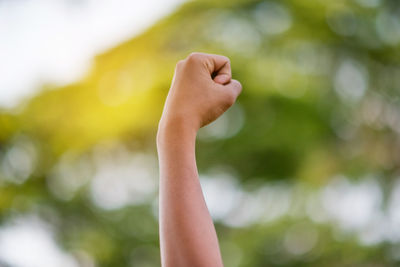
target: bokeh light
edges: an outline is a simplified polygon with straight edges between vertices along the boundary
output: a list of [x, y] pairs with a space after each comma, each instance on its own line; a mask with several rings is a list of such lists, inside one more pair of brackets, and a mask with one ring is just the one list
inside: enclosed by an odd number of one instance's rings
[[200, 179], [207, 205], [214, 220], [226, 266], [399, 266], [400, 260], [400, 2], [387, 0], [306, 1], [302, 0], [166, 1], [76, 1], [62, 0], [18, 1], [2, 0], [0, 4], [0, 155], [0, 266], [42, 267], [51, 266], [75, 267], [116, 266], [160, 266], [158, 226], [158, 170], [155, 140], [158, 122], [177, 61], [196, 51], [227, 55], [231, 59], [233, 76], [241, 82], [244, 89], [236, 104], [217, 120], [199, 131], [196, 150]]

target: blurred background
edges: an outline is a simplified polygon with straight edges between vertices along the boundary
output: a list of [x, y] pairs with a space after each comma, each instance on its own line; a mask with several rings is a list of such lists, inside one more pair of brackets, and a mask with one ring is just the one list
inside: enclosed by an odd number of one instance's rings
[[155, 141], [157, 126], [176, 62], [194, 51], [222, 54], [231, 58], [234, 77], [242, 82], [244, 89], [236, 105], [215, 122], [201, 130], [198, 137], [197, 154], [200, 176], [208, 206], [215, 221], [225, 265], [231, 267], [286, 266], [400, 266], [400, 2], [396, 0], [262, 0], [197, 1], [167, 0], [130, 1], [126, 0], [0, 0], [0, 267], [29, 267], [160, 266], [157, 217], [158, 175]]

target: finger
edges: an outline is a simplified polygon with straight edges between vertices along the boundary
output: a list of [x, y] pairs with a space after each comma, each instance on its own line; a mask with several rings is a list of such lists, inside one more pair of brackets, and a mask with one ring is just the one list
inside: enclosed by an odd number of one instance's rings
[[240, 82], [236, 80], [232, 79], [231, 80], [228, 84], [227, 83], [224, 87], [231, 91], [235, 100], [238, 97], [242, 90], [242, 86]]
[[216, 73], [219, 74], [226, 74], [231, 77], [231, 70], [230, 65], [229, 58], [226, 57], [221, 55], [211, 54], [200, 53], [196, 53], [196, 54], [200, 54], [202, 56], [208, 61], [206, 65], [210, 74]]
[[202, 64], [206, 69], [206, 70], [215, 82], [221, 84], [225, 84], [229, 82], [231, 78], [231, 70], [230, 63], [228, 58], [224, 56], [212, 54], [208, 54], [195, 52], [190, 54], [187, 58], [187, 62], [194, 64]]
[[231, 78], [231, 69], [230, 62], [228, 58], [224, 56], [211, 54], [207, 54], [207, 58], [210, 63], [211, 61], [211, 64], [207, 64], [209, 73], [213, 76], [214, 76], [213, 80], [217, 83], [222, 84], [226, 84], [230, 82]]

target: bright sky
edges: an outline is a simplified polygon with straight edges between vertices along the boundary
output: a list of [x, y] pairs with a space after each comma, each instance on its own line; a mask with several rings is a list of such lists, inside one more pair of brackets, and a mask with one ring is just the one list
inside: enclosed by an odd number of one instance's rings
[[13, 107], [21, 100], [34, 94], [44, 82], [50, 82], [60, 85], [72, 82], [83, 76], [90, 66], [94, 56], [138, 34], [162, 17], [173, 11], [183, 0], [68, 0], [1, 0], [0, 5], [0, 107]]

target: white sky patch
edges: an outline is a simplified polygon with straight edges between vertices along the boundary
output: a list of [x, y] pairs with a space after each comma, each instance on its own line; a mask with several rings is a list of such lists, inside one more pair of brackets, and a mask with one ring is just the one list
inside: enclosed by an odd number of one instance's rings
[[[240, 198], [228, 214], [221, 219], [223, 223], [231, 227], [247, 227], [255, 223], [268, 223], [278, 219], [287, 214], [289, 207], [290, 209], [292, 193], [290, 188], [284, 184], [276, 184], [272, 183], [272, 184], [262, 186], [256, 190], [250, 191], [245, 191], [240, 189], [235, 193]], [[217, 203], [222, 203], [223, 199], [221, 197], [221, 201]]]
[[61, 250], [56, 243], [50, 228], [45, 223], [34, 217], [28, 217], [26, 218], [21, 218], [12, 223], [11, 223], [0, 229], [0, 261], [12, 266], [21, 267], [52, 267], [56, 266], [63, 267], [77, 267], [79, 266], [75, 258]]
[[162, 17], [166, 15], [185, 0], [149, 0], [145, 1], [131, 0], [83, 0], [79, 1], [63, 0], [28, 0], [22, 1], [2, 0], [0, 6], [0, 107], [13, 107], [23, 98], [34, 94], [43, 83], [50, 82], [59, 85], [70, 83], [82, 77], [89, 68], [93, 57], [98, 54], [138, 34]]
[[400, 208], [399, 210], [400, 204], [400, 177], [398, 177], [393, 187], [389, 201], [388, 210], [388, 214], [390, 225], [390, 226], [386, 228], [387, 232], [387, 239], [393, 242], [393, 243], [397, 242], [396, 243], [400, 241]]
[[332, 221], [336, 221], [344, 230], [356, 230], [362, 228], [367, 227], [370, 222], [379, 215], [382, 199], [383, 198], [381, 190], [377, 182], [372, 179], [367, 179], [355, 184], [350, 183], [350, 181], [344, 177], [336, 177], [324, 190], [322, 200], [323, 205], [327, 212], [331, 217]]
[[278, 2], [275, 3], [271, 2], [263, 2], [258, 5], [254, 13], [255, 19], [262, 31], [268, 34], [274, 35], [275, 34], [280, 34], [286, 31], [291, 27], [292, 23], [292, 18], [288, 9], [283, 5]]
[[240, 204], [239, 202], [243, 193], [240, 189], [238, 183], [234, 177], [227, 174], [217, 174], [219, 175], [209, 176], [201, 175], [200, 180], [201, 184], [207, 206], [213, 219], [220, 220], [222, 219], [235, 209]]
[[119, 153], [111, 154], [102, 159], [98, 159], [96, 173], [91, 183], [90, 192], [93, 203], [98, 207], [106, 210], [110, 210], [122, 208], [128, 205], [137, 205], [145, 203], [154, 198], [158, 187], [157, 170], [156, 159], [149, 155], [143, 154], [132, 154], [126, 151], [121, 150]]
[[368, 73], [365, 66], [353, 60], [349, 60], [345, 59], [347, 60], [342, 61], [335, 75], [334, 80], [334, 87], [339, 96], [345, 101], [356, 102], [360, 100], [364, 95], [368, 87]]
[[28, 138], [24, 136], [18, 136], [13, 140], [13, 145], [8, 148], [5, 153], [3, 157], [0, 155], [0, 181], [3, 179], [16, 184], [20, 184], [26, 181], [30, 176], [34, 170], [36, 166], [37, 157], [37, 153], [36, 148], [33, 142]]

